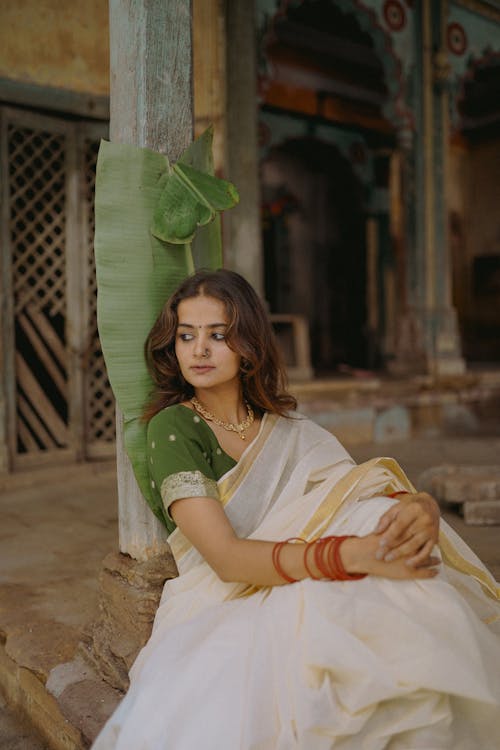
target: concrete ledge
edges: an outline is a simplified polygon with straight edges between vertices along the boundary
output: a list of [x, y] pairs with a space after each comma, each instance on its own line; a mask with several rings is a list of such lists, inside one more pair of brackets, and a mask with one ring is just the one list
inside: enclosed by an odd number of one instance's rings
[[82, 735], [64, 716], [55, 698], [49, 694], [41, 680], [37, 677], [29, 669], [19, 666], [7, 655], [4, 643], [0, 647], [0, 687], [7, 700], [39, 733], [47, 742], [52, 750], [84, 750], [89, 747], [90, 743], [85, 741]]
[[299, 410], [331, 431], [341, 440], [353, 444], [373, 441], [379, 443], [422, 437], [462, 436], [483, 434], [500, 435], [500, 380], [491, 372], [487, 378], [482, 375], [468, 375], [443, 379], [416, 378], [406, 381], [385, 380], [372, 378], [342, 378], [306, 383], [291, 383], [290, 391], [299, 399]]

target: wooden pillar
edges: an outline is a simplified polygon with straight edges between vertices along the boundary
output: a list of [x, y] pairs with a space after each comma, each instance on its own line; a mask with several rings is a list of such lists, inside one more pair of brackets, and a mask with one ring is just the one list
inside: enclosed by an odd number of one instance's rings
[[240, 273], [262, 294], [263, 288], [263, 268], [260, 211], [260, 196], [258, 166], [257, 99], [257, 48], [255, 28], [255, 13], [254, 0], [226, 0], [227, 78], [227, 131], [226, 152], [228, 178], [237, 186], [240, 196], [240, 204], [224, 216], [224, 262], [227, 267]]
[[[193, 139], [191, 11], [191, 0], [110, 0], [110, 137], [112, 141], [133, 144], [165, 153], [174, 162]], [[120, 551], [138, 560], [146, 560], [167, 549], [165, 534], [162, 527], [147, 506], [137, 486], [130, 462], [123, 448], [123, 429], [121, 415], [117, 414], [117, 466], [118, 478]]]

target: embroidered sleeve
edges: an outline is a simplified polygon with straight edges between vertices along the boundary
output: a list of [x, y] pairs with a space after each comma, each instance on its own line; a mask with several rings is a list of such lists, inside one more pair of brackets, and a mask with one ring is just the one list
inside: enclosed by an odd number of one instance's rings
[[167, 476], [163, 481], [161, 487], [161, 496], [165, 507], [167, 511], [172, 502], [176, 500], [188, 497], [210, 497], [215, 499], [219, 499], [219, 495], [217, 484], [214, 480], [207, 477], [200, 471], [183, 471]]
[[167, 408], [153, 417], [148, 426], [148, 438], [147, 457], [152, 489], [159, 496], [158, 501], [162, 503], [167, 518], [174, 524], [168, 509], [174, 501], [188, 497], [207, 497], [218, 499], [217, 477], [213, 468], [213, 453], [210, 442], [210, 431], [201, 422], [198, 416], [185, 407], [177, 405]]

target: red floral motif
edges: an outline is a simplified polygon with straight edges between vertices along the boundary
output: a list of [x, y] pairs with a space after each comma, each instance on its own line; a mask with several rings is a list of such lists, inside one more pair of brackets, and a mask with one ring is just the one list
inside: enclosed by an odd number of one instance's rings
[[463, 55], [467, 48], [467, 37], [464, 28], [459, 23], [453, 22], [448, 25], [447, 30], [447, 41], [449, 50], [454, 54], [459, 56]]
[[399, 0], [386, 0], [383, 7], [383, 12], [385, 20], [389, 28], [393, 31], [400, 31], [406, 24], [406, 13], [404, 7]]

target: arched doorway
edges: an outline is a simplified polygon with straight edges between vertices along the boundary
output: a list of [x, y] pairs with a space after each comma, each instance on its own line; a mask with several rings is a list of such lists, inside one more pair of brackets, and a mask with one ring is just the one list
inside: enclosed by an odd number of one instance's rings
[[343, 366], [367, 367], [369, 363], [366, 330], [366, 260], [365, 229], [366, 211], [362, 186], [350, 163], [335, 146], [312, 138], [290, 139], [272, 150], [262, 167], [262, 183], [264, 218], [264, 245], [265, 291], [272, 312], [289, 312], [305, 316], [310, 323], [312, 364], [317, 373], [331, 372]]
[[373, 28], [371, 16], [362, 8], [342, 0], [283, 0], [262, 27], [260, 91], [260, 132], [262, 152], [262, 188], [264, 223], [265, 289], [272, 312], [303, 314], [310, 325], [312, 365], [317, 374], [380, 366], [389, 354], [387, 329], [395, 324], [385, 313], [389, 308], [394, 319], [394, 305], [385, 305], [385, 299], [395, 295], [386, 295], [387, 266], [394, 263], [390, 234], [390, 189], [387, 166], [397, 148], [396, 130], [402, 124], [388, 117], [396, 93], [386, 84], [390, 73], [393, 87], [397, 61], [381, 28]]
[[500, 222], [498, 218], [498, 184], [500, 176], [500, 53], [486, 53], [482, 58], [471, 61], [462, 79], [456, 102], [456, 127], [452, 148], [452, 200], [450, 214], [450, 239], [453, 267], [453, 293], [461, 330], [464, 354], [470, 366], [473, 362], [497, 364], [500, 360]]

